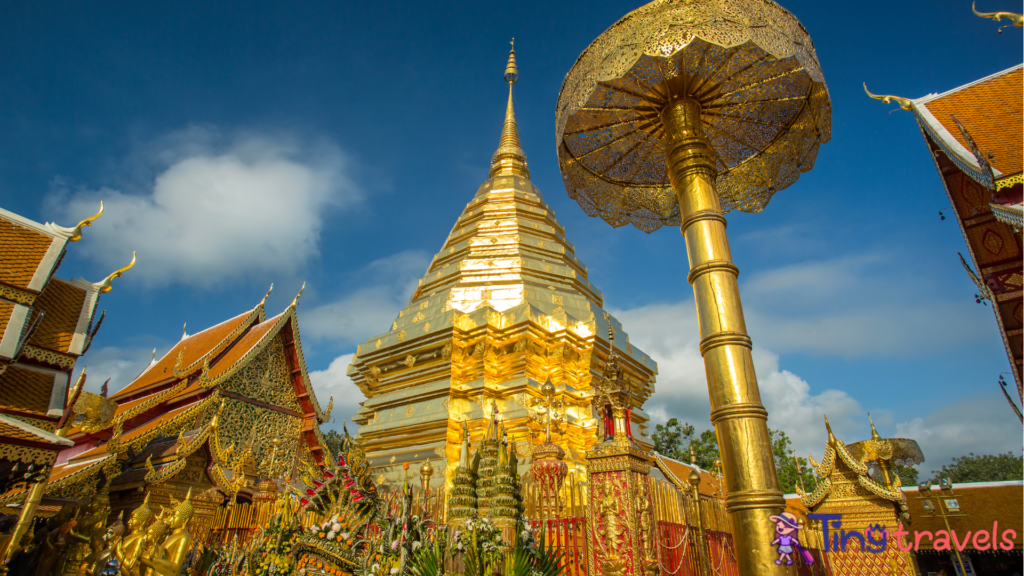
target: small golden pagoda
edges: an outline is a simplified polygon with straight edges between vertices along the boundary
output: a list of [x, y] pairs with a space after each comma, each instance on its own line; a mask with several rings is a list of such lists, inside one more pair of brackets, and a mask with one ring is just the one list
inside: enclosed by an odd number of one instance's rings
[[[530, 456], [530, 445], [544, 443], [545, 414], [551, 410], [553, 441], [567, 450], [566, 462], [579, 471], [586, 452], [597, 439], [598, 421], [591, 411], [592, 379], [600, 374], [610, 349], [606, 334], [615, 332], [620, 365], [633, 383], [631, 422], [637, 440], [650, 448], [643, 404], [654, 390], [656, 363], [630, 342], [620, 323], [603, 309], [603, 295], [587, 280], [587, 268], [574, 254], [574, 248], [537, 187], [530, 180], [526, 156], [521, 147], [513, 108], [512, 87], [518, 77], [513, 49], [505, 73], [510, 93], [499, 145], [492, 158], [490, 176], [476, 192], [388, 332], [369, 339], [359, 347], [348, 373], [368, 398], [353, 419], [361, 426], [357, 434], [380, 483], [400, 483], [403, 463], [440, 458], [448, 462], [444, 478], [450, 481], [458, 461], [463, 422], [467, 422], [471, 445], [479, 446], [495, 407], [500, 413], [510, 442], [516, 442], [519, 456]], [[540, 389], [549, 379], [556, 391], [547, 397]]]
[[[823, 539], [820, 543], [829, 574], [833, 576], [858, 576], [866, 574], [881, 574], [896, 576], [918, 574], [911, 553], [900, 551], [892, 534], [907, 516], [907, 501], [901, 489], [901, 478], [891, 472], [891, 464], [899, 459], [894, 457], [896, 450], [916, 448], [916, 442], [904, 439], [882, 439], [871, 423], [872, 439], [847, 446], [834, 436], [826, 418], [825, 423], [829, 438], [821, 463], [812, 461], [818, 484], [811, 493], [806, 493], [798, 486], [802, 504], [810, 514], [836, 515], [836, 519], [820, 520]], [[889, 531], [883, 551], [880, 544], [882, 527]], [[869, 461], [878, 467], [877, 479], [870, 476]]]
[[[101, 470], [107, 479], [112, 520], [140, 505], [148, 494], [150, 506], [170, 506], [173, 497], [181, 500], [190, 489], [197, 516], [189, 527], [201, 538], [210, 530], [215, 508], [225, 503], [252, 501], [263, 487], [259, 479], [291, 477], [300, 465], [321, 463], [324, 451], [319, 425], [328, 420], [333, 400], [322, 410], [310, 384], [300, 342], [296, 311], [298, 297], [279, 315], [266, 319], [264, 308], [266, 296], [253, 309], [193, 335], [186, 334], [163, 358], [157, 358], [132, 382], [111, 396], [117, 408], [106, 426], [72, 427], [66, 435], [75, 445], [59, 454], [44, 494], [67, 501], [92, 496]], [[15, 490], [0, 497], [1, 504], [23, 501], [26, 492]]]

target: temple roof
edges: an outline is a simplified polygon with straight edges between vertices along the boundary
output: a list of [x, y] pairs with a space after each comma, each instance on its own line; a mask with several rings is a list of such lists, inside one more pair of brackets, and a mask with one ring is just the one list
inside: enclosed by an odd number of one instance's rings
[[8, 211], [0, 209], [0, 246], [5, 247], [0, 253], [0, 283], [27, 291], [40, 292], [59, 262], [59, 256], [70, 236], [51, 224], [40, 224]]
[[[894, 99], [903, 109], [912, 111], [923, 131], [957, 167], [974, 180], [993, 189], [1021, 182], [1022, 166], [1022, 126], [1024, 122], [1024, 104], [1022, 100], [1022, 72], [1024, 65], [1018, 65], [940, 94], [933, 93], [917, 99], [870, 95], [886, 102]], [[972, 151], [970, 144], [954, 121], [954, 117], [965, 128], [992, 169], [991, 177]]]
[[954, 148], [968, 159], [973, 159], [965, 139], [950, 117], [955, 116], [968, 130], [982, 152], [993, 156], [990, 161], [994, 169], [1005, 176], [1022, 173], [1022, 126], [1024, 122], [1024, 100], [1022, 96], [1022, 64], [940, 94], [931, 94], [913, 101], [918, 108], [924, 107], [930, 114], [920, 113], [943, 141], [944, 147]]
[[697, 489], [701, 495], [718, 497], [724, 494], [720, 478], [712, 473], [697, 466], [667, 457], [656, 452], [652, 452], [655, 458], [655, 464], [676, 487], [682, 490], [691, 490], [688, 479], [691, 472], [696, 471], [702, 480]]
[[255, 308], [197, 333], [184, 337], [154, 364], [148, 367], [132, 382], [119, 391], [111, 395], [112, 400], [121, 401], [155, 386], [179, 379], [174, 373], [180, 356], [179, 374], [193, 372], [201, 365], [202, 361], [222, 351], [238, 338], [238, 335], [258, 321], [262, 321], [264, 313], [262, 304]]
[[31, 368], [19, 364], [15, 364], [7, 367], [0, 380], [0, 409], [11, 411], [31, 416], [43, 416], [52, 415], [50, 411], [56, 411], [57, 415], [63, 412], [63, 396], [58, 397], [59, 402], [54, 402], [54, 391], [67, 385], [67, 373], [57, 371]]
[[801, 493], [801, 502], [808, 510], [820, 504], [831, 494], [834, 482], [842, 479], [846, 470], [855, 474], [857, 483], [868, 492], [880, 498], [894, 502], [900, 502], [903, 497], [899, 490], [899, 479], [897, 475], [895, 487], [891, 489], [870, 478], [868, 466], [853, 455], [842, 442], [834, 436], [826, 417], [825, 423], [828, 435], [825, 453], [820, 463], [811, 462], [817, 477], [817, 486], [812, 492], [805, 494]]

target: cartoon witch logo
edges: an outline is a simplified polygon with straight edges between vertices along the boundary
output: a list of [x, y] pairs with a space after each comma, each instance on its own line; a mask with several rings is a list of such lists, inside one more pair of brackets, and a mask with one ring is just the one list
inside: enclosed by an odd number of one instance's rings
[[770, 545], [777, 545], [778, 559], [774, 562], [781, 565], [785, 559], [786, 565], [792, 565], [794, 556], [798, 552], [808, 566], [812, 565], [814, 561], [812, 554], [800, 545], [797, 532], [805, 526], [794, 515], [788, 511], [778, 515], [772, 515], [769, 519], [776, 524], [776, 537]]

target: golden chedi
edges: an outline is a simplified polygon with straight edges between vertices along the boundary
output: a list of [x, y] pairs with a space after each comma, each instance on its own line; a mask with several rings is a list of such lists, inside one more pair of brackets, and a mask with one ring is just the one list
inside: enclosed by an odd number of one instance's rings
[[[480, 446], [489, 426], [492, 407], [497, 406], [509, 436], [528, 457], [531, 445], [545, 442], [544, 421], [536, 415], [547, 400], [539, 389], [549, 378], [555, 388], [553, 396], [562, 406], [552, 441], [566, 450], [566, 462], [577, 470], [596, 439], [597, 424], [590, 407], [592, 380], [609, 354], [608, 327], [617, 333], [622, 364], [635, 384], [632, 423], [637, 441], [649, 448], [648, 417], [641, 408], [654, 389], [656, 365], [649, 356], [630, 344], [621, 324], [604, 310], [603, 294], [588, 280], [588, 269], [576, 256], [563, 228], [531, 179], [526, 156], [521, 146], [513, 105], [512, 86], [518, 77], [513, 51], [505, 75], [509, 88], [505, 118], [489, 175], [466, 206], [405, 307], [400, 310], [390, 330], [361, 343], [347, 373], [367, 397], [353, 420], [362, 426], [357, 433], [379, 483], [400, 486], [403, 462], [414, 464], [438, 456], [446, 460], [445, 473], [434, 476], [434, 483], [447, 482], [450, 489], [458, 466], [463, 422], [467, 424], [472, 444]], [[481, 475], [477, 496], [481, 509], [486, 508], [488, 481]], [[486, 462], [497, 461], [497, 444], [481, 455]]]

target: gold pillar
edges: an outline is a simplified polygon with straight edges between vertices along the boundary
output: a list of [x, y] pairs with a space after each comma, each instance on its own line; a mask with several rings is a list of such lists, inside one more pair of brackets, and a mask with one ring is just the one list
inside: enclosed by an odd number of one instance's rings
[[696, 532], [695, 542], [699, 558], [700, 571], [702, 576], [710, 576], [708, 549], [703, 523], [702, 514], [700, 503], [699, 486], [701, 482], [700, 475], [695, 471], [691, 471], [688, 480], [690, 485], [693, 502], [697, 534]]
[[738, 268], [733, 264], [726, 233], [726, 225], [716, 189], [716, 173], [713, 153], [700, 121], [700, 106], [694, 99], [673, 99], [661, 112], [665, 131], [664, 142], [670, 179], [677, 194], [690, 268], [688, 279], [694, 291], [701, 340], [700, 349], [704, 359], [711, 406], [711, 419], [716, 429], [727, 491], [724, 503], [733, 520], [736, 555], [741, 575], [779, 575], [787, 573], [785, 567], [777, 565], [770, 543], [774, 538], [774, 527], [768, 518], [785, 507], [774, 464], [766, 422], [767, 412], [761, 402], [751, 355], [751, 339], [747, 336], [737, 284]]

